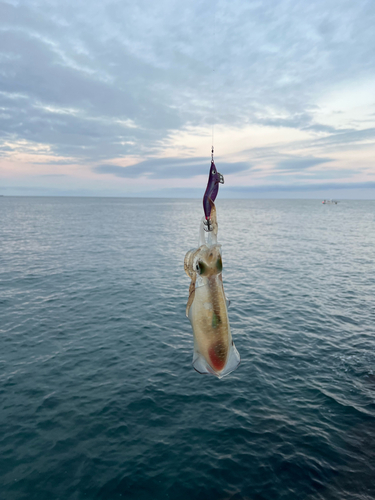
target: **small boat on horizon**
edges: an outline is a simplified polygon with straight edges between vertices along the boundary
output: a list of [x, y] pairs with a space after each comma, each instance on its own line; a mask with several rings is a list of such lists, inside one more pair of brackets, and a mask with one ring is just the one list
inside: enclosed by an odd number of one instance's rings
[[338, 204], [338, 201], [334, 200], [324, 199], [326, 200], [323, 200], [322, 204]]

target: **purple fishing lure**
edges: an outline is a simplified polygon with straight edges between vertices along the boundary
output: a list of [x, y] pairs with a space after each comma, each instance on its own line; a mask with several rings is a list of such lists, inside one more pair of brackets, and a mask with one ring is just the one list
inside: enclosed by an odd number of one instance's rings
[[203, 205], [205, 216], [207, 222], [208, 230], [211, 230], [209, 222], [211, 213], [211, 207], [210, 200], [214, 202], [218, 193], [219, 183], [224, 184], [224, 177], [217, 170], [214, 162], [212, 158], [210, 169], [208, 181], [206, 189], [203, 200]]

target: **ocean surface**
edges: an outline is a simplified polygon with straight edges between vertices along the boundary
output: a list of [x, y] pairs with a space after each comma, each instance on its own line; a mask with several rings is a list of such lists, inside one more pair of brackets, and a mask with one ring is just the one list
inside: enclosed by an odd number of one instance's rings
[[202, 200], [82, 198], [0, 198], [0, 498], [5, 500], [122, 499], [137, 500], [253, 500], [304, 499], [375, 500], [375, 202], [342, 201], [337, 205], [322, 205], [321, 200], [219, 200], [217, 204], [225, 291], [231, 302], [229, 315], [234, 341], [242, 360], [238, 369], [223, 380], [198, 374], [192, 368], [193, 340], [191, 326], [185, 315], [189, 281], [183, 270], [184, 253], [197, 246]]

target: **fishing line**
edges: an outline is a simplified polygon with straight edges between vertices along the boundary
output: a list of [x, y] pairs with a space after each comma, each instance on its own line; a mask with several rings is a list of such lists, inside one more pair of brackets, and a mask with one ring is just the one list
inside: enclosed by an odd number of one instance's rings
[[211, 154], [211, 158], [213, 162], [214, 144], [214, 139], [215, 117], [215, 100], [216, 96], [215, 81], [215, 71], [216, 53], [215, 55], [216, 47], [216, 6], [214, 3], [213, 24], [213, 34], [212, 39], [213, 43], [212, 48], [212, 81], [213, 79], [212, 88], [211, 104], [212, 112], [212, 131]]

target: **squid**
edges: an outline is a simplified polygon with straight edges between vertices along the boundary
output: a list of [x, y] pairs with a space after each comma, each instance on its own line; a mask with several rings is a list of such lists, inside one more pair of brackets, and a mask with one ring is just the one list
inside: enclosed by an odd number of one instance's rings
[[202, 374], [212, 374], [219, 378], [226, 376], [238, 367], [240, 363], [240, 356], [232, 339], [227, 309], [229, 302], [226, 298], [223, 286], [222, 275], [222, 268], [221, 245], [217, 243], [218, 226], [217, 221], [216, 208], [211, 196], [207, 195], [208, 186], [206, 191], [209, 213], [202, 218], [199, 230], [199, 248], [188, 251], [184, 261], [184, 269], [191, 281], [189, 289], [189, 296], [186, 308], [186, 315], [189, 319], [193, 330], [194, 340], [193, 366], [196, 371]]

